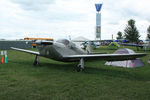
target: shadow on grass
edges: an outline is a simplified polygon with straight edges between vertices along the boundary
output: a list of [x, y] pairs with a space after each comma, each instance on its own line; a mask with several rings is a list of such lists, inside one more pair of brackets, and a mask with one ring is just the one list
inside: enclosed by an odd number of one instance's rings
[[[99, 77], [104, 76], [112, 78], [121, 78], [137, 81], [150, 81], [150, 77], [149, 75], [145, 75], [137, 73], [138, 72], [131, 71], [124, 69], [118, 69], [120, 68], [116, 69], [115, 67], [115, 69], [107, 67], [108, 68], [101, 67], [97, 68], [90, 66], [92, 67], [86, 67], [85, 65], [85, 70], [83, 72], [78, 72], [84, 74], [87, 75], [85, 74], [91, 75], [89, 74], [94, 75], [98, 75]], [[22, 66], [27, 67], [25, 66], [32, 67], [43, 67], [43, 68], [45, 67], [51, 70], [58, 70], [69, 73], [78, 73], [76, 70], [78, 63], [66, 63], [60, 62], [44, 63], [39, 63], [39, 65], [35, 66], [34, 66], [32, 62], [20, 61], [19, 63], [16, 61], [17, 62], [11, 61], [11, 63], [15, 65], [15, 63], [17, 63], [17, 66]]]
[[76, 67], [77, 63], [70, 63], [56, 62], [51, 61], [53, 62], [51, 63], [39, 62], [39, 64], [37, 65], [33, 65], [33, 61], [28, 62], [30, 61], [24, 61], [20, 60], [22, 61], [17, 62], [19, 61], [10, 61], [8, 62], [12, 64], [11, 65], [15, 66], [19, 66], [22, 67], [20, 66], [27, 67], [35, 67], [39, 68], [40, 67], [44, 67], [42, 68], [46, 67], [53, 70], [54, 69], [62, 70], [67, 71], [71, 71], [69, 72], [76, 71]]
[[90, 74], [100, 75], [103, 76], [107, 76], [115, 78], [117, 77], [118, 78], [123, 78], [136, 81], [150, 81], [150, 76], [149, 75], [145, 75], [141, 73], [140, 75], [138, 72], [131, 71], [127, 71], [125, 68], [125, 70], [115, 69], [109, 68], [111, 69], [107, 68], [106, 69], [104, 68], [97, 68], [87, 67], [85, 71], [85, 73]]
[[[89, 74], [97, 75], [101, 77], [102, 76], [106, 76], [116, 78], [116, 77], [119, 78], [123, 78], [131, 80], [140, 81], [150, 81], [150, 77], [147, 75], [140, 75], [134, 72], [130, 71], [130, 72], [126, 70], [112, 69], [111, 67], [109, 70], [108, 66], [105, 70], [105, 68], [98, 67], [100, 68], [90, 67], [86, 67], [85, 65], [85, 70], [82, 72], [78, 72], [84, 74], [86, 74], [91, 75]], [[66, 72], [72, 72], [70, 73], [74, 72], [78, 73], [76, 70], [77, 66], [78, 63], [67, 63], [63, 64], [62, 62], [62, 64], [48, 63], [41, 63], [40, 66], [43, 67], [47, 67], [51, 69], [55, 69]]]
[[51, 69], [54, 69], [66, 71], [72, 71], [70, 72], [75, 71], [76, 71], [76, 67], [77, 63], [65, 63], [59, 62], [61, 63], [40, 63], [40, 65], [38, 66], [43, 67], [47, 67]]

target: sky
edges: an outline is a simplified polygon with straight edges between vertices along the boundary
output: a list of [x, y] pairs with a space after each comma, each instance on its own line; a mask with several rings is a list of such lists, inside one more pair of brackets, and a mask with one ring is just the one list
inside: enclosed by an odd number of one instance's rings
[[0, 0], [0, 39], [22, 39], [25, 37], [43, 37], [58, 39], [65, 38], [69, 39], [70, 36], [72, 39], [77, 37], [82, 36], [89, 39], [95, 39], [96, 16], [95, 2], [96, 3], [103, 3], [103, 5], [101, 11], [101, 16], [102, 14], [101, 21], [102, 30], [101, 35], [101, 39], [112, 39], [112, 34], [114, 39], [116, 39], [116, 38], [118, 30], [119, 31], [123, 32], [127, 24], [127, 20], [133, 19], [136, 21], [136, 25], [139, 32], [141, 36], [140, 39], [146, 39], [147, 31], [146, 31], [148, 27], [150, 24], [150, 6], [149, 8], [150, 1], [148, 0], [114, 0], [102, 0], [104, 1], [98, 0]]

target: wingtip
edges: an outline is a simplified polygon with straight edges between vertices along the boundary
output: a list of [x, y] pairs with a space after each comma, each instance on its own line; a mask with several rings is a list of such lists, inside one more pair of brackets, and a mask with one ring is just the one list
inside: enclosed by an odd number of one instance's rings
[[10, 47], [11, 49], [15, 49], [15, 47]]
[[15, 47], [10, 47], [12, 49]]

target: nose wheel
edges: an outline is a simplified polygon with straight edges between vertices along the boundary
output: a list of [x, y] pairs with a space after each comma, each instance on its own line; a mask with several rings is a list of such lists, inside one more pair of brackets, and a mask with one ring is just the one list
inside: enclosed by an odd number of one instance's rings
[[80, 62], [77, 67], [77, 72], [79, 72], [83, 70], [84, 68], [84, 59], [82, 58], [81, 57]]

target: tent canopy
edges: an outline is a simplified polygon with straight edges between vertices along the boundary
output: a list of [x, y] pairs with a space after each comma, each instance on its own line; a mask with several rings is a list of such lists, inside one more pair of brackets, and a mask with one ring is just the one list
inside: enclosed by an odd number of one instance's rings
[[[130, 60], [118, 61], [110, 61], [105, 63], [105, 65], [114, 66], [123, 67], [132, 68], [142, 66], [144, 66], [144, 63], [138, 58], [134, 60]], [[133, 50], [129, 49], [121, 49], [117, 50], [113, 53], [116, 54], [128, 54], [135, 53]]]

